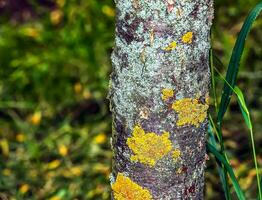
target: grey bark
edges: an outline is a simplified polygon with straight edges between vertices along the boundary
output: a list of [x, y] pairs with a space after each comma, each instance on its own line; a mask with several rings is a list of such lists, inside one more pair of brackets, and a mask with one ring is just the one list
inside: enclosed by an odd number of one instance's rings
[[[206, 114], [204, 120], [199, 120], [199, 125], [188, 122], [178, 126], [179, 114], [172, 106], [176, 101], [186, 99], [197, 100], [199, 105], [204, 105], [208, 95], [210, 74], [209, 69], [210, 29], [213, 17], [213, 0], [116, 0], [117, 15], [116, 20], [116, 32], [115, 47], [112, 54], [113, 69], [111, 77], [109, 97], [111, 102], [111, 110], [113, 114], [113, 134], [112, 138], [113, 162], [111, 180], [112, 185], [116, 183], [117, 177], [120, 173], [144, 189], [149, 191], [153, 199], [160, 200], [187, 199], [204, 199], [204, 174], [206, 159], [206, 151], [205, 147], [207, 124]], [[169, 138], [172, 143], [172, 150], [177, 149], [182, 153], [175, 161], [170, 154], [166, 154], [152, 166], [144, 163], [139, 160], [134, 161], [130, 157], [135, 154], [127, 143], [128, 139], [133, 137], [132, 132], [137, 124], [147, 133], [154, 133], [160, 136], [165, 132], [169, 132]], [[172, 89], [174, 94], [164, 99], [163, 95], [163, 89]], [[187, 33], [191, 33], [192, 38], [187, 39], [182, 37]], [[117, 199], [116, 194], [113, 190], [112, 199]], [[122, 199], [131, 199], [124, 194]]]

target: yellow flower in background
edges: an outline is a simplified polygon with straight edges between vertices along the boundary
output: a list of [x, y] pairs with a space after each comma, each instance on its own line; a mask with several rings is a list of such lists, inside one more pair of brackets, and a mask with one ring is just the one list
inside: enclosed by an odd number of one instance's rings
[[76, 167], [72, 167], [71, 166], [70, 171], [72, 174], [72, 175], [77, 176], [81, 176], [83, 172], [82, 168], [78, 166], [74, 166]]
[[16, 141], [20, 142], [24, 142], [26, 138], [26, 136], [22, 133], [20, 133], [16, 135]]
[[192, 43], [193, 36], [193, 32], [188, 32], [182, 36], [182, 40], [184, 43], [188, 43], [188, 44]]
[[56, 25], [60, 23], [63, 17], [63, 12], [61, 10], [57, 9], [58, 10], [53, 10], [50, 15], [50, 20], [52, 24]]
[[58, 149], [60, 155], [64, 156], [68, 155], [68, 148], [63, 144], [59, 146]]
[[53, 160], [52, 162], [48, 163], [47, 168], [50, 169], [55, 169], [60, 166], [61, 162], [60, 160]]
[[77, 82], [74, 86], [74, 89], [75, 93], [79, 94], [80, 92], [81, 94], [82, 88], [83, 90], [82, 84], [78, 82], [78, 84]]
[[63, 170], [62, 174], [63, 176], [68, 178], [77, 177], [81, 176], [83, 173], [83, 168], [80, 166], [73, 166], [67, 169]]
[[22, 184], [19, 189], [19, 192], [23, 194], [27, 193], [28, 192], [30, 188], [28, 184]]
[[42, 113], [40, 112], [35, 112], [30, 118], [30, 122], [34, 125], [39, 125], [41, 122], [42, 117]]
[[83, 97], [86, 99], [90, 99], [92, 96], [91, 92], [88, 90], [84, 90], [83, 93]]
[[109, 193], [105, 191], [107, 191], [105, 187], [105, 186], [99, 184], [99, 185], [96, 186], [96, 188], [94, 188], [88, 191], [87, 195], [87, 199], [93, 199], [94, 196], [98, 195], [103, 194], [103, 197], [105, 193], [107, 194]]
[[163, 101], [167, 101], [168, 99], [173, 97], [174, 95], [174, 90], [172, 89], [171, 89], [166, 88], [162, 89], [162, 99]]
[[4, 156], [8, 156], [9, 154], [9, 143], [7, 139], [1, 139], [0, 142], [0, 147], [2, 151], [2, 153]]
[[97, 144], [104, 144], [105, 143], [107, 138], [105, 134], [106, 133], [101, 133], [97, 135], [93, 140], [94, 143]]
[[45, 177], [48, 181], [48, 179], [51, 179], [56, 176], [56, 175], [55, 171], [49, 171], [48, 174], [47, 172]]
[[54, 196], [50, 198], [48, 199], [50, 200], [63, 200], [58, 196]]
[[133, 129], [132, 137], [127, 139], [127, 144], [129, 148], [133, 151], [134, 155], [131, 156], [131, 160], [134, 161], [138, 161], [144, 164], [148, 165], [152, 167], [156, 164], [157, 161], [161, 159], [172, 150], [172, 143], [169, 139], [169, 133], [164, 131], [162, 135], [156, 135], [158, 134], [152, 132], [150, 133], [145, 133], [145, 131], [139, 126], [135, 126], [134, 131]]
[[152, 200], [152, 196], [150, 192], [146, 189], [134, 182], [129, 178], [124, 176], [123, 174], [119, 173], [117, 176], [116, 181], [113, 185], [112, 183], [112, 189], [114, 194], [114, 198], [117, 200]]
[[5, 169], [2, 171], [3, 175], [8, 176], [12, 175], [11, 174], [11, 170], [9, 169]]
[[29, 175], [30, 176], [33, 178], [36, 178], [38, 175], [38, 171], [36, 170], [30, 170]]
[[27, 27], [22, 30], [23, 34], [29, 37], [36, 38], [38, 35], [39, 37], [40, 31], [40, 30], [34, 27]]
[[106, 176], [110, 174], [110, 167], [106, 165], [102, 164], [95, 164], [93, 167], [93, 171], [97, 173], [106, 175]]
[[115, 10], [111, 7], [107, 5], [105, 5], [102, 7], [102, 11], [106, 16], [110, 17], [114, 17], [115, 15]]
[[59, 7], [63, 7], [65, 4], [65, 0], [56, 0], [56, 2]]

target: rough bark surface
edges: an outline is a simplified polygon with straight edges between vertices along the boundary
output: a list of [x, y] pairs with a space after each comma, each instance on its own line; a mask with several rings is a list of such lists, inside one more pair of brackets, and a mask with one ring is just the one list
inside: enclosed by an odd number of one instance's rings
[[113, 70], [111, 76], [109, 97], [111, 101], [111, 110], [113, 114], [113, 134], [112, 138], [113, 162], [111, 178], [112, 192], [112, 199], [121, 200], [153, 199], [158, 200], [193, 199], [203, 199], [205, 162], [206, 158], [205, 144], [206, 140], [208, 96], [210, 74], [209, 69], [210, 29], [213, 16], [213, 0], [116, 0], [117, 15], [116, 20], [116, 43], [112, 55]]

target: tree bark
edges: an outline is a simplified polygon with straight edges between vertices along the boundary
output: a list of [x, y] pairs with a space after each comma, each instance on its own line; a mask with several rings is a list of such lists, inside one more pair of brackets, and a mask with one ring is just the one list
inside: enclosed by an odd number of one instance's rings
[[109, 97], [111, 102], [111, 110], [113, 114], [113, 134], [112, 138], [113, 162], [111, 178], [112, 194], [112, 199], [121, 200], [145, 200], [149, 199], [162, 200], [187, 199], [204, 199], [204, 174], [206, 159], [206, 152], [205, 145], [206, 139], [209, 82], [210, 77], [209, 66], [210, 32], [213, 16], [213, 0], [197, 0], [193, 1], [181, 0], [116, 0], [117, 15], [116, 20], [116, 32], [115, 47], [112, 54], [113, 69], [111, 77]]

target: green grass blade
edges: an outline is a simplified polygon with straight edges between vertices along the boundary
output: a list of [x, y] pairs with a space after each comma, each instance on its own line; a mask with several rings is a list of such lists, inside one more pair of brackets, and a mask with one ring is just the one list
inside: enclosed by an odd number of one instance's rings
[[[260, 187], [262, 184], [262, 178], [261, 176], [260, 183]], [[259, 194], [257, 197], [257, 200], [259, 200], [260, 196], [259, 198]]]
[[217, 150], [212, 144], [208, 143], [207, 142], [207, 147], [208, 151], [214, 155], [216, 159], [220, 161], [224, 166], [228, 173], [230, 178], [231, 178], [232, 183], [236, 193], [239, 200], [245, 200], [245, 197], [243, 192], [240, 186], [234, 173], [233, 169], [222, 154], [220, 154]]
[[[230, 191], [230, 190], [227, 173], [225, 168], [222, 164], [219, 168], [219, 174], [223, 187], [225, 195], [226, 200], [231, 200]], [[220, 146], [220, 150], [222, 154], [226, 157], [226, 153], [225, 151], [223, 139], [221, 127], [216, 127], [211, 117], [210, 120], [210, 121], [213, 128], [216, 134], [219, 141]], [[210, 56], [211, 56], [210, 60], [211, 68], [212, 79], [212, 83], [214, 94], [215, 94], [215, 87], [214, 83], [215, 83], [214, 79], [215, 77], [214, 70], [217, 70], [215, 66], [216, 64], [223, 66], [223, 65], [219, 59], [214, 55], [213, 54], [212, 50]], [[217, 109], [217, 105], [216, 108], [216, 113], [218, 112]], [[216, 96], [213, 97], [216, 99]]]
[[237, 86], [235, 86], [234, 91], [234, 92], [237, 96], [239, 105], [243, 116], [245, 120], [246, 124], [250, 130], [251, 128], [252, 130], [252, 125], [251, 121], [250, 114], [246, 105], [243, 93], [242, 92]]
[[[257, 182], [258, 188], [259, 200], [262, 200], [262, 192], [260, 180], [258, 166], [256, 155], [255, 144], [253, 130], [253, 128], [249, 112], [245, 102], [244, 96], [241, 90], [240, 90], [236, 85], [234, 89], [227, 81], [219, 72], [216, 68], [214, 68], [220, 76], [220, 77], [236, 95], [238, 100], [239, 105], [242, 113], [242, 115], [246, 123], [248, 128], [249, 128], [251, 140], [253, 157], [255, 165], [256, 171]], [[223, 149], [220, 151], [224, 152]], [[221, 128], [217, 129], [220, 130], [221, 130]]]
[[[227, 200], [231, 199], [230, 195], [229, 184], [227, 178], [227, 173], [224, 173], [224, 168], [222, 164], [216, 159], [216, 163], [218, 167], [218, 171], [219, 175], [225, 195], [226, 200]], [[209, 116], [211, 124], [209, 124], [208, 133], [210, 143], [215, 147], [219, 146], [215, 138], [215, 134], [213, 134], [215, 131], [216, 135], [217, 135], [215, 126], [213, 128], [214, 123], [212, 123], [213, 121], [211, 117], [212, 116]]]
[[244, 96], [241, 90], [237, 87], [236, 88], [235, 86], [234, 91], [238, 98], [238, 102], [242, 113], [242, 115], [245, 121], [248, 128], [249, 128], [251, 140], [252, 148], [253, 157], [255, 165], [257, 181], [258, 189], [259, 200], [262, 200], [261, 184], [260, 181], [258, 165], [256, 155], [255, 143], [254, 138], [253, 129], [250, 115], [247, 107], [245, 101]]
[[[239, 65], [244, 48], [246, 38], [251, 29], [252, 25], [260, 13], [262, 9], [262, 2], [260, 2], [253, 8], [248, 16], [245, 21], [242, 27], [238, 37], [232, 53], [227, 72], [226, 79], [229, 84], [234, 88], [236, 82], [238, 71]], [[223, 117], [226, 111], [231, 98], [232, 92], [231, 88], [226, 84], [224, 84], [223, 93], [221, 99], [221, 101], [218, 114], [218, 124], [221, 125]]]
[[216, 88], [215, 78], [214, 67], [214, 60], [213, 51], [211, 48], [210, 53], [210, 63], [211, 79], [211, 83], [213, 95], [214, 100], [214, 104], [216, 113], [218, 112], [218, 105], [217, 101]]

